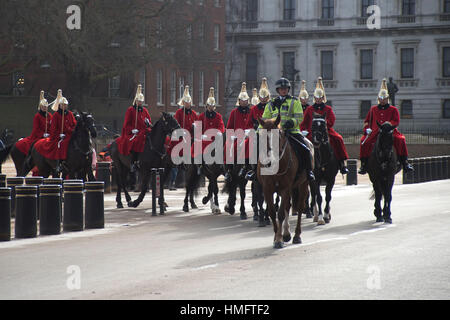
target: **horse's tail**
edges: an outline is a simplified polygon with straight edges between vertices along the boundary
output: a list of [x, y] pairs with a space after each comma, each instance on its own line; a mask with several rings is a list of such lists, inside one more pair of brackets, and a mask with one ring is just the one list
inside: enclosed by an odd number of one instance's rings
[[13, 145], [7, 146], [2, 150], [0, 152], [0, 164], [3, 164], [6, 160], [8, 157], [10, 153], [12, 148], [13, 148], [14, 144]]

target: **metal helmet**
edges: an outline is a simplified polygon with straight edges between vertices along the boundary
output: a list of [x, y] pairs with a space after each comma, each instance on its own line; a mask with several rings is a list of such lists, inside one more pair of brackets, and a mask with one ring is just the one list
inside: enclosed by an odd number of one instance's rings
[[281, 88], [291, 88], [291, 84], [289, 80], [285, 78], [280, 78], [280, 79], [276, 81], [275, 85], [276, 89], [277, 90]]

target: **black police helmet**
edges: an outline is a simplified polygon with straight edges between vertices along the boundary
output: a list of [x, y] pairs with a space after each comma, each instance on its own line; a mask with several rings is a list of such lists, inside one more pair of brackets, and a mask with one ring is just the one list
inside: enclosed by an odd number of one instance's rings
[[289, 80], [285, 78], [280, 78], [280, 79], [276, 81], [275, 86], [277, 90], [281, 88], [291, 88], [291, 85]]

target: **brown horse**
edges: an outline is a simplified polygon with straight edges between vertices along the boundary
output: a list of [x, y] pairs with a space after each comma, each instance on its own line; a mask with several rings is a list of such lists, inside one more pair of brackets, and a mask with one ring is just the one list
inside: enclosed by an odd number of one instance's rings
[[[258, 160], [258, 165], [257, 169], [258, 181], [261, 183], [267, 207], [268, 213], [272, 221], [275, 235], [274, 238], [274, 248], [282, 248], [284, 242], [289, 242], [291, 238], [289, 226], [289, 211], [292, 203], [293, 211], [298, 212], [303, 212], [308, 191], [308, 183], [304, 169], [301, 169], [299, 161], [292, 146], [288, 140], [288, 134], [279, 128], [280, 120], [280, 115], [276, 119], [262, 120], [258, 120], [263, 129], [267, 129], [268, 153], [275, 152], [273, 146], [278, 142], [279, 150], [277, 154], [267, 155], [271, 161], [272, 167], [277, 160], [278, 164], [278, 172], [273, 174], [263, 174], [262, 170], [266, 168], [261, 162], [261, 156]], [[301, 214], [297, 215], [297, 224], [293, 241], [294, 245], [301, 243]], [[281, 198], [281, 203], [278, 212], [278, 222], [274, 206], [273, 197], [274, 193], [278, 193]], [[276, 139], [275, 131], [279, 131], [278, 141]], [[260, 138], [265, 138], [260, 135]]]

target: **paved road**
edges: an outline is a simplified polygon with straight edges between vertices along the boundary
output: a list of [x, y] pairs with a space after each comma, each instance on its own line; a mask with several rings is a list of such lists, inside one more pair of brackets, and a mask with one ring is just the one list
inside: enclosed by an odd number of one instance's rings
[[[448, 299], [450, 295], [450, 230], [450, 180], [411, 185], [395, 184], [392, 205], [394, 225], [374, 224], [373, 203], [369, 198], [371, 187], [366, 184], [351, 186], [337, 185], [333, 193], [331, 224], [319, 227], [309, 219], [303, 219], [302, 245], [287, 244], [285, 248], [278, 250], [272, 249], [273, 227], [258, 228], [252, 218], [242, 222], [237, 215], [211, 215], [206, 205], [187, 214], [180, 212], [183, 194], [181, 190], [167, 193], [167, 202], [172, 206], [166, 216], [151, 217], [149, 196], [140, 209], [114, 209], [113, 194], [106, 197], [106, 229], [73, 233], [0, 243], [0, 299], [275, 299]], [[221, 195], [221, 209], [226, 198]], [[296, 221], [291, 218], [292, 232]]]

